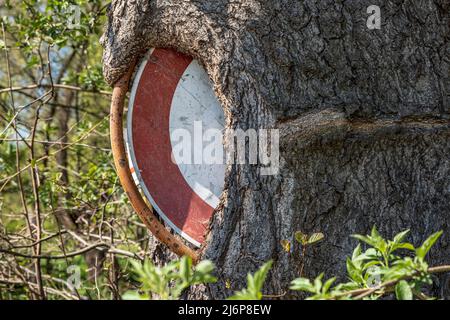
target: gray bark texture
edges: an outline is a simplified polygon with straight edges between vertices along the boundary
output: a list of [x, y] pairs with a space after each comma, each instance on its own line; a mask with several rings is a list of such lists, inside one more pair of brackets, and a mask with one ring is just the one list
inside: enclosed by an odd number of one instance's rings
[[[261, 177], [257, 166], [229, 165], [221, 205], [212, 220], [207, 243], [202, 250], [203, 258], [211, 259], [217, 265], [219, 280], [217, 284], [192, 290], [191, 297], [222, 298], [245, 285], [247, 272], [255, 271], [265, 261], [273, 259], [274, 265], [264, 288], [265, 294], [285, 293], [292, 278], [298, 277], [299, 255], [286, 253], [279, 244], [282, 239], [293, 240], [294, 231], [323, 232], [327, 238], [307, 252], [305, 276], [313, 277], [324, 271], [327, 276], [337, 275], [345, 280], [345, 259], [358, 242], [348, 236], [354, 233], [368, 233], [374, 224], [387, 238], [404, 229], [411, 229], [410, 241], [417, 245], [435, 231], [444, 230], [444, 235], [428, 257], [431, 265], [450, 263], [450, 2], [446, 0], [405, 1], [401, 0], [214, 0], [140, 0], [136, 1], [113, 1], [109, 11], [109, 21], [102, 40], [104, 48], [104, 74], [111, 86], [125, 73], [133, 60], [140, 57], [151, 47], [170, 47], [198, 59], [204, 66], [213, 82], [215, 91], [224, 109], [228, 128], [276, 128], [280, 130], [281, 169], [278, 175]], [[368, 18], [367, 7], [374, 4], [381, 7], [381, 29], [369, 30], [366, 24]], [[435, 294], [449, 298], [449, 276], [436, 277]], [[293, 293], [289, 292], [283, 298], [294, 298]], [[226, 280], [231, 282], [231, 289], [226, 289]]]

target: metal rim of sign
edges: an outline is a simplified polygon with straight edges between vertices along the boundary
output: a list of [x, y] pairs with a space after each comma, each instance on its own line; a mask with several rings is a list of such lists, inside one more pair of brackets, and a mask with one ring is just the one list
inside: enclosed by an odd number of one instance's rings
[[197, 263], [199, 259], [198, 254], [173, 234], [160, 222], [159, 218], [154, 212], [152, 207], [143, 198], [132, 176], [128, 159], [123, 131], [123, 118], [125, 101], [129, 88], [129, 82], [135, 66], [135, 60], [131, 65], [127, 73], [114, 84], [113, 92], [111, 101], [110, 118], [110, 133], [112, 152], [117, 174], [121, 184], [130, 201], [133, 208], [145, 225], [155, 237], [158, 240], [164, 244], [173, 252], [179, 256], [187, 256], [192, 258], [193, 263]]
[[[183, 95], [183, 86], [190, 83], [196, 87], [203, 87], [203, 92], [197, 92], [198, 96], [193, 98], [197, 101], [205, 99], [206, 105], [214, 104], [211, 99], [216, 99], [209, 82], [200, 84], [195, 82], [208, 77], [197, 73], [197, 78], [189, 74], [195, 74], [200, 68], [195, 60], [172, 50], [164, 49], [151, 49], [141, 63], [135, 75], [131, 92], [127, 117], [126, 135], [129, 166], [134, 183], [138, 185], [145, 197], [169, 226], [189, 242], [197, 247], [201, 245], [207, 226], [219, 199], [207, 188], [199, 187], [197, 181], [190, 181], [186, 176], [186, 167], [181, 170], [172, 160], [172, 151], [168, 125], [172, 125], [175, 100], [186, 99]], [[215, 193], [217, 194], [217, 184], [221, 179], [221, 174], [211, 183], [209, 177], [200, 172], [191, 170], [190, 175], [200, 174], [200, 178], [206, 179], [205, 184], [209, 186], [216, 184]], [[212, 111], [213, 116], [217, 116], [218, 109], [223, 113], [217, 101], [216, 109]], [[216, 127], [223, 128], [223, 124], [219, 125], [220, 120], [216, 120]], [[194, 106], [187, 104], [188, 108], [195, 109], [195, 101]], [[195, 80], [185, 79], [183, 76], [188, 76]], [[211, 122], [209, 117], [205, 123]], [[186, 107], [183, 100], [182, 108]], [[187, 93], [192, 96], [191, 92]]]

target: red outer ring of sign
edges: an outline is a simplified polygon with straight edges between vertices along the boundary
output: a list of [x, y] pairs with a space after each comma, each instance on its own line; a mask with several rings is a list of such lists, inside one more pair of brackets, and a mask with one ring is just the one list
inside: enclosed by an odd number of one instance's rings
[[199, 258], [198, 254], [172, 234], [155, 216], [152, 207], [145, 202], [133, 179], [129, 166], [123, 132], [123, 119], [124, 103], [129, 86], [129, 81], [135, 65], [134, 60], [128, 71], [114, 85], [111, 102], [110, 117], [110, 133], [112, 153], [116, 170], [121, 184], [129, 199], [135, 211], [139, 216], [142, 221], [151, 232], [155, 238], [163, 243], [173, 252], [179, 256], [186, 256], [191, 257], [194, 264], [198, 262]]
[[178, 84], [184, 72], [191, 62], [191, 58], [171, 50], [165, 49], [154, 49], [141, 75], [135, 94], [132, 112], [132, 137], [134, 154], [141, 178], [158, 209], [159, 213], [167, 218], [184, 237], [191, 238], [199, 243], [203, 243], [205, 233], [214, 210], [192, 190], [182, 175], [177, 165], [172, 162], [172, 148], [170, 140], [169, 122], [170, 112], [173, 97]]

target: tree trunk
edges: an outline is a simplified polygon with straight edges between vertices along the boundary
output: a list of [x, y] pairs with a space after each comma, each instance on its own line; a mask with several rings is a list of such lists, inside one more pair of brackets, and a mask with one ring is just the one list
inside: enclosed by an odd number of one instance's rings
[[[322, 1], [277, 0], [113, 1], [109, 13], [109, 22], [102, 40], [104, 48], [104, 74], [111, 86], [125, 73], [134, 59], [140, 57], [151, 47], [169, 47], [193, 56], [204, 65], [214, 85], [215, 92], [225, 111], [227, 128], [280, 129], [280, 170], [278, 175], [261, 176], [256, 165], [232, 165], [227, 169], [225, 190], [222, 196], [222, 204], [213, 218], [203, 256], [216, 262], [220, 281], [215, 285], [194, 289], [193, 296], [220, 298], [245, 285], [246, 275], [271, 258], [275, 262], [264, 289], [264, 293], [277, 294], [286, 291], [290, 280], [298, 276], [299, 254], [287, 254], [279, 245], [282, 239], [292, 240], [295, 231], [324, 232], [326, 239], [306, 252], [305, 276], [315, 276], [324, 271], [327, 276], [345, 275], [345, 258], [357, 244], [348, 235], [355, 233], [366, 233], [376, 224], [381, 233], [389, 237], [402, 230], [411, 228], [411, 242], [418, 243], [431, 233], [442, 229], [445, 233], [430, 255], [431, 264], [450, 262], [450, 96], [450, 3], [446, 0], [401, 1], [375, 1], [381, 7], [381, 29], [368, 29], [366, 22], [370, 15], [366, 13], [373, 0]], [[448, 294], [448, 279], [444, 276], [437, 280], [442, 294]], [[230, 281], [231, 289], [226, 289], [225, 281]]]

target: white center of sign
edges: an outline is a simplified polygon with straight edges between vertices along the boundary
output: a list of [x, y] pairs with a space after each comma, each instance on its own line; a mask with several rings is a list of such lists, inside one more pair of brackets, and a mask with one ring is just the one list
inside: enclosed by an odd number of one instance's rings
[[[223, 188], [225, 172], [225, 164], [209, 164], [203, 156], [204, 147], [210, 143], [206, 136], [204, 140], [203, 134], [210, 129], [215, 129], [223, 132], [224, 126], [224, 113], [215, 95], [210, 81], [205, 71], [196, 60], [193, 60], [185, 71], [177, 87], [172, 101], [169, 124], [172, 148], [179, 147], [181, 142], [183, 150], [190, 150], [192, 157], [192, 162], [188, 163], [180, 157], [180, 153], [174, 152], [173, 157], [187, 183], [200, 198], [213, 208], [216, 208], [219, 203], [219, 198]], [[181, 139], [176, 139], [176, 135], [173, 134], [176, 129], [180, 133], [180, 129], [189, 134], [189, 140]]]

